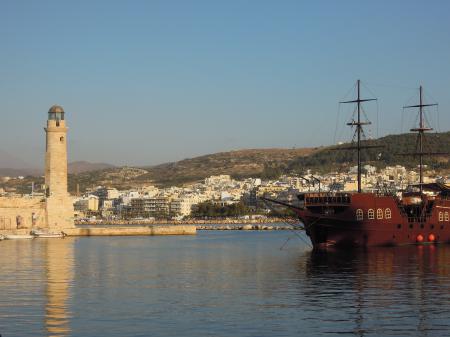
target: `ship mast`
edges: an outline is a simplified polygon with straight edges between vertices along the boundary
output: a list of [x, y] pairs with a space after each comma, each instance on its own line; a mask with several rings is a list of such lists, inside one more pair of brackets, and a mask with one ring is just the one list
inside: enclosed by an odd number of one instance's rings
[[360, 90], [360, 81], [358, 78], [357, 83], [357, 97], [355, 100], [345, 101], [339, 103], [357, 103], [357, 120], [351, 120], [353, 121], [346, 124], [351, 127], [356, 126], [356, 129], [355, 133], [357, 137], [357, 148], [356, 146], [357, 154], [357, 179], [358, 193], [361, 193], [362, 187], [361, 181], [362, 171], [361, 153], [361, 149], [366, 147], [361, 146], [361, 135], [363, 132], [363, 125], [369, 125], [372, 123], [369, 121], [364, 121], [366, 122], [361, 121], [361, 103], [363, 102], [376, 100], [376, 98], [370, 99], [361, 99]]
[[426, 127], [424, 117], [424, 107], [433, 106], [437, 106], [437, 103], [429, 104], [423, 104], [423, 88], [421, 85], [419, 88], [419, 105], [404, 106], [403, 108], [419, 108], [419, 127], [410, 129], [411, 132], [418, 132], [417, 144], [418, 150], [416, 149], [415, 155], [419, 155], [419, 178], [420, 192], [424, 191], [423, 190], [423, 161], [424, 155], [430, 154], [424, 152], [424, 144], [425, 132], [434, 130], [432, 129], [434, 128]]

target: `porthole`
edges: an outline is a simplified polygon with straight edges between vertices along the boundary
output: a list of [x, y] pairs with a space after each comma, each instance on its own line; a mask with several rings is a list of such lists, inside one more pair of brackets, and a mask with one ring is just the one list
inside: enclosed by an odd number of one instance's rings
[[431, 224], [430, 227], [432, 229], [434, 229], [435, 225], [434, 227], [434, 224]]
[[413, 224], [410, 224], [409, 227], [411, 229], [413, 229]]
[[397, 228], [400, 229], [401, 229], [402, 225], [401, 224], [397, 224]]
[[444, 228], [443, 224], [442, 226], [441, 224], [440, 229], [443, 230]]
[[424, 228], [424, 224], [422, 223], [420, 226], [421, 230], [422, 229]]

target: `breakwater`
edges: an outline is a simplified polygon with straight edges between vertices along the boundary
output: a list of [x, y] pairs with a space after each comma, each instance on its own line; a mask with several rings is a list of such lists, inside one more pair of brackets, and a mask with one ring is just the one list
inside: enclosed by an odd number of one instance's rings
[[69, 236], [141, 236], [164, 235], [196, 235], [196, 226], [192, 225], [156, 225], [144, 226], [140, 225], [136, 226], [116, 226], [112, 225], [108, 226], [100, 225], [93, 226], [86, 225], [82, 226], [77, 226], [74, 228], [64, 230], [64, 233]]
[[197, 230], [290, 230], [294, 229], [294, 226], [287, 224], [230, 224], [226, 225], [218, 224], [208, 224], [204, 225], [196, 225]]

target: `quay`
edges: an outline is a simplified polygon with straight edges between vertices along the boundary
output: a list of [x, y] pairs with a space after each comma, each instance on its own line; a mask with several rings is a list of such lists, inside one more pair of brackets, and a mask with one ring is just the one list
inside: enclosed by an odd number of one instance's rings
[[162, 225], [118, 226], [96, 225], [94, 226], [84, 225], [82, 226], [76, 226], [73, 228], [64, 229], [64, 233], [68, 236], [145, 236], [168, 235], [196, 235], [196, 225]]

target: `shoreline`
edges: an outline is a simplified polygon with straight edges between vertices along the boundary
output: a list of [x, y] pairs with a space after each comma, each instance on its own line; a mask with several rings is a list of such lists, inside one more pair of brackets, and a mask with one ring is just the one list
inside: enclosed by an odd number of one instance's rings
[[261, 219], [231, 219], [200, 219], [178, 220], [148, 220], [150, 219], [142, 220], [110, 220], [82, 221], [75, 221], [75, 226], [112, 226], [123, 225], [127, 226], [132, 225], [134, 226], [139, 225], [203, 225], [209, 226], [214, 225], [253, 225], [274, 224], [287, 225], [287, 221], [295, 223], [298, 219], [267, 218]]

